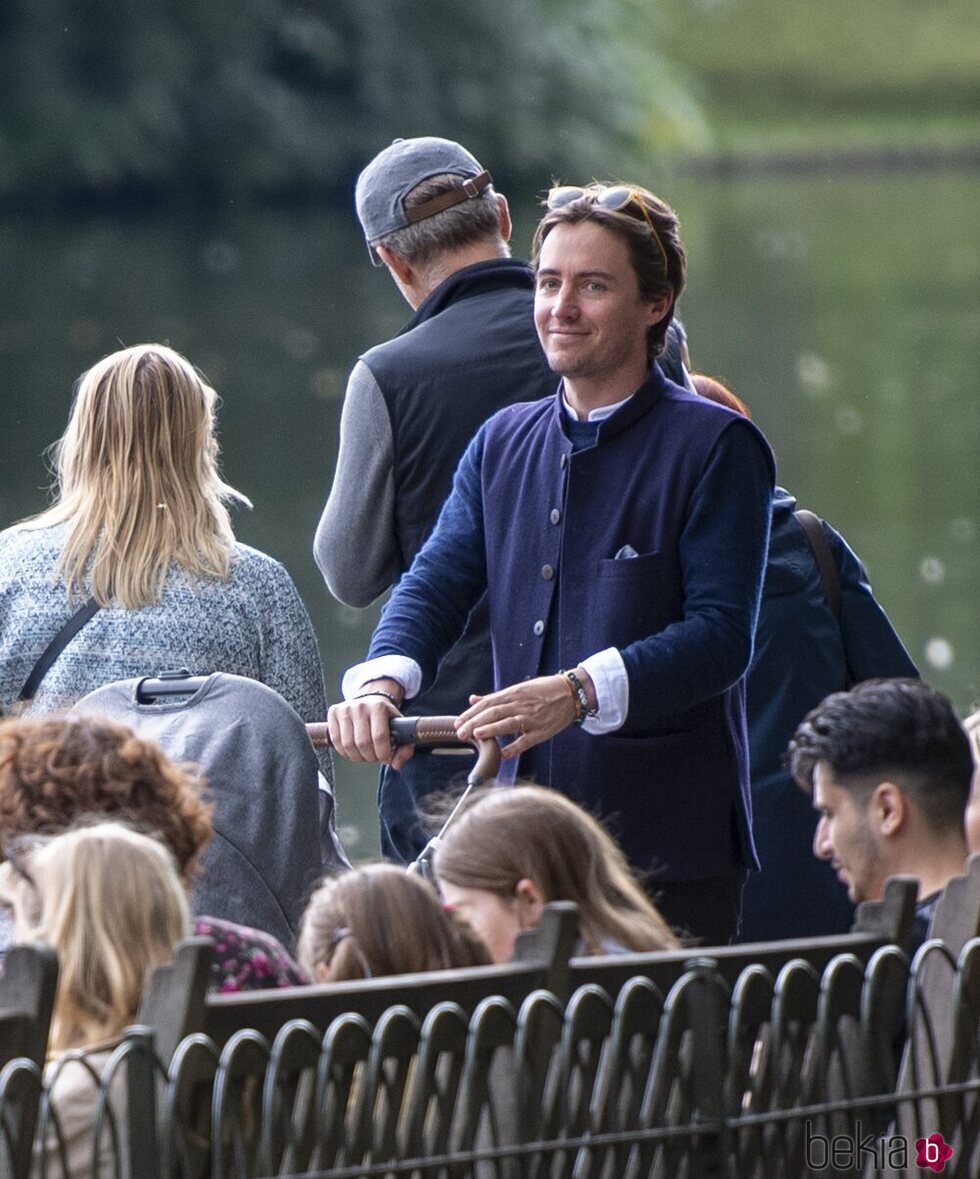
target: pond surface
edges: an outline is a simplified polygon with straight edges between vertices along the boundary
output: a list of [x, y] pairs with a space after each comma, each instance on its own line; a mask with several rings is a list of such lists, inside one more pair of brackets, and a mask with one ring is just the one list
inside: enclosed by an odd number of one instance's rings
[[[951, 696], [962, 714], [980, 702], [980, 639], [975, 614], [980, 577], [980, 495], [977, 472], [980, 443], [980, 176], [970, 172], [876, 176], [674, 182], [661, 193], [680, 211], [689, 257], [689, 284], [681, 305], [696, 367], [723, 378], [748, 404], [776, 450], [780, 482], [841, 530], [866, 564], [877, 592], [926, 678]], [[0, 222], [0, 350], [3, 426], [0, 436], [0, 527], [44, 506], [49, 479], [42, 452], [64, 429], [74, 378], [98, 357], [118, 347], [153, 339], [168, 342], [201, 366], [224, 399], [219, 418], [226, 477], [253, 500], [256, 510], [236, 517], [238, 537], [281, 558], [292, 574], [316, 624], [331, 697], [344, 668], [362, 655], [378, 610], [353, 611], [331, 600], [310, 557], [312, 536], [334, 467], [340, 406], [347, 372], [359, 352], [396, 332], [408, 313], [385, 273], [372, 270], [352, 220], [345, 215], [263, 211], [192, 222], [178, 218]], [[350, 853], [359, 858], [377, 853], [373, 771], [342, 762], [337, 768], [340, 815]], [[529, 240], [534, 215], [530, 194], [514, 236], [519, 253]]]

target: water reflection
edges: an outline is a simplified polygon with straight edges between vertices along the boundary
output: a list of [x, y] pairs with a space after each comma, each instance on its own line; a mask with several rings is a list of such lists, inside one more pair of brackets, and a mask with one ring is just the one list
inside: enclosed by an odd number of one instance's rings
[[[842, 531], [867, 564], [876, 589], [925, 674], [965, 711], [980, 699], [980, 648], [974, 614], [980, 564], [976, 521], [980, 516], [976, 473], [980, 410], [973, 388], [980, 365], [980, 176], [922, 176], [679, 183], [663, 193], [681, 212], [691, 265], [683, 312], [697, 366], [722, 376], [747, 402], [777, 451], [781, 482]], [[398, 331], [408, 312], [385, 275], [368, 266], [362, 243], [347, 216], [264, 212], [193, 225], [175, 220], [0, 224], [0, 358], [3, 374], [3, 429], [0, 433], [0, 524], [41, 508], [48, 478], [42, 452], [64, 427], [74, 378], [97, 357], [122, 345], [153, 339], [169, 342], [201, 366], [223, 398], [219, 420], [226, 475], [255, 502], [255, 511], [236, 517], [237, 535], [285, 561], [317, 625], [331, 695], [343, 669], [361, 655], [378, 609], [353, 611], [331, 600], [312, 562], [309, 547], [335, 462], [340, 403], [347, 372], [358, 352]], [[338, 768], [341, 819], [353, 855], [375, 852], [374, 771], [345, 764]], [[534, 215], [530, 194], [515, 240], [526, 244]]]

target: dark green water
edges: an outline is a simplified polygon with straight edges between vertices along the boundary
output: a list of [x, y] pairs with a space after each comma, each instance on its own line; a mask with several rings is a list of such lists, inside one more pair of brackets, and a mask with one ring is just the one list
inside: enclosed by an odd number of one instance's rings
[[[681, 214], [690, 263], [689, 286], [681, 304], [696, 367], [722, 377], [746, 400], [776, 449], [782, 483], [841, 530], [864, 560], [880, 597], [925, 675], [965, 712], [980, 702], [980, 643], [974, 615], [980, 578], [980, 495], [977, 472], [980, 437], [980, 175], [928, 173], [871, 177], [675, 183], [662, 191]], [[0, 351], [3, 427], [0, 437], [0, 527], [43, 506], [48, 478], [41, 451], [64, 429], [73, 379], [101, 354], [148, 339], [169, 342], [203, 368], [223, 398], [220, 421], [225, 473], [256, 505], [236, 520], [238, 537], [279, 557], [291, 571], [317, 626], [330, 694], [335, 697], [341, 671], [365, 649], [376, 611], [352, 611], [331, 600], [310, 557], [311, 538], [333, 471], [341, 399], [347, 371], [359, 351], [396, 331], [408, 312], [384, 273], [372, 269], [353, 225], [343, 216], [264, 212], [188, 224], [176, 219], [0, 223]], [[373, 771], [343, 763], [336, 769], [341, 819], [351, 854], [360, 857], [376, 851]], [[519, 253], [529, 238], [533, 214], [529, 197], [515, 237]]]

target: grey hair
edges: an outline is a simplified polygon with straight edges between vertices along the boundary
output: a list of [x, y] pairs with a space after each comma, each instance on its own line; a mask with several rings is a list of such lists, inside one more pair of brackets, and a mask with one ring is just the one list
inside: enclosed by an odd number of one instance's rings
[[[498, 202], [493, 188], [490, 184], [481, 194], [392, 233], [372, 244], [385, 246], [414, 267], [424, 270], [442, 253], [455, 250], [485, 240], [497, 243], [503, 257], [510, 253], [500, 233], [500, 218]], [[425, 179], [405, 196], [405, 208], [416, 207], [435, 197], [459, 187], [461, 180], [458, 174], [444, 173]]]

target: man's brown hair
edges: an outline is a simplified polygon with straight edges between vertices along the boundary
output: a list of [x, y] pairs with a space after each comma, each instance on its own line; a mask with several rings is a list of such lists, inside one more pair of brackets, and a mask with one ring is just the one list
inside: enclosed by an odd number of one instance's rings
[[[648, 354], [651, 360], [661, 355], [666, 345], [666, 333], [686, 281], [686, 252], [680, 236], [680, 226], [676, 213], [667, 203], [645, 188], [628, 185], [604, 185], [596, 182], [582, 189], [582, 196], [556, 208], [548, 207], [534, 234], [532, 262], [536, 265], [544, 241], [557, 225], [593, 221], [624, 239], [629, 250], [632, 266], [637, 277], [641, 297], [647, 301], [669, 296], [671, 304], [666, 315], [648, 330]], [[633, 199], [620, 210], [607, 209], [594, 199], [595, 194], [620, 188], [631, 193]]]

